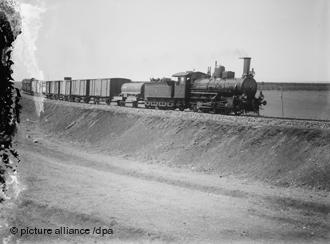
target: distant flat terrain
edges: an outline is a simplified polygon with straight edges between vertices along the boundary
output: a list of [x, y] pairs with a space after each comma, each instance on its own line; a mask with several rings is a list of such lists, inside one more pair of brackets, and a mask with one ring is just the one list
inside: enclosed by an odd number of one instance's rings
[[[330, 82], [314, 83], [290, 83], [258, 82], [258, 90], [263, 91], [267, 104], [261, 112], [261, 114], [266, 116], [285, 117], [312, 119], [330, 120]], [[283, 100], [283, 112], [282, 109], [282, 98]]]
[[297, 83], [291, 82], [258, 82], [258, 88], [261, 90], [315, 90], [319, 90], [321, 91], [330, 90], [330, 81], [328, 82], [321, 82], [315, 83], [301, 82]]
[[283, 96], [283, 109], [284, 117], [315, 119], [330, 120], [330, 90], [291, 90], [264, 90], [263, 93], [268, 104], [262, 108], [261, 114], [267, 116], [282, 117], [282, 103], [281, 96]]

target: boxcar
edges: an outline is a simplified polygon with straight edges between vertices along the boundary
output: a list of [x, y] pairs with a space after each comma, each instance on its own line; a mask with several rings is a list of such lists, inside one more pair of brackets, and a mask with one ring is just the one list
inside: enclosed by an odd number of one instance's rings
[[71, 95], [72, 89], [72, 78], [70, 77], [64, 77], [64, 81], [65, 91], [64, 90], [65, 95], [64, 99], [68, 101], [72, 101]]
[[40, 80], [34, 79], [36, 78], [33, 78], [29, 79], [23, 79], [22, 82], [22, 89], [25, 93], [36, 96], [41, 96], [44, 92], [45, 88], [44, 87], [44, 82]]
[[45, 81], [40, 81], [40, 87], [42, 96], [43, 95], [45, 95], [46, 91], [46, 85]]
[[47, 98], [54, 99], [59, 99], [60, 93], [60, 89], [61, 81], [59, 80], [57, 81], [46, 81], [46, 91], [45, 93]]
[[79, 80], [72, 80], [71, 83], [71, 99], [72, 101], [81, 102], [79, 101], [89, 102], [89, 93], [88, 95], [89, 89], [89, 80], [81, 79]]
[[104, 103], [110, 104], [110, 103], [114, 96], [118, 96], [119, 95], [121, 91], [121, 87], [124, 83], [128, 83], [132, 81], [131, 80], [123, 78], [105, 78], [103, 79], [92, 79], [88, 81], [90, 81], [89, 88], [89, 94], [90, 100], [94, 102], [95, 103], [106, 102]]
[[66, 81], [63, 80], [59, 81], [59, 98], [60, 100], [64, 100], [65, 96], [65, 82]]
[[65, 77], [64, 80], [60, 81], [60, 92], [59, 99], [62, 100], [71, 101], [71, 91], [72, 81], [71, 77]]
[[52, 81], [45, 81], [46, 86], [45, 87], [45, 95], [47, 98], [51, 98], [50, 90], [51, 82]]
[[[131, 80], [123, 78], [117, 78], [95, 79], [82, 79], [72, 80], [71, 77], [65, 77], [64, 80], [52, 81], [47, 81], [44, 83], [45, 87], [43, 88], [34, 88], [39, 91], [45, 90], [44, 91], [46, 98], [89, 103], [91, 100], [95, 103], [103, 102], [110, 103], [114, 96], [119, 96], [121, 90], [121, 86], [125, 83], [131, 82]], [[25, 90], [31, 90], [31, 82], [27, 81], [22, 81], [23, 86]]]
[[33, 95], [35, 95], [39, 94], [39, 81], [34, 79], [31, 79], [31, 90]]
[[24, 93], [32, 95], [31, 79], [23, 79], [22, 82], [22, 89]]

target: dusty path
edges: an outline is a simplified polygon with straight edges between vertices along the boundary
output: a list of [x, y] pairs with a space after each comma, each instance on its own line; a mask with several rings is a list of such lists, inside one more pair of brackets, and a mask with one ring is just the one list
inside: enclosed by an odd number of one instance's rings
[[279, 243], [283, 242], [296, 243], [328, 243], [330, 239], [330, 201], [329, 194], [304, 190], [265, 186], [260, 183], [240, 181], [234, 178], [209, 175], [152, 164], [148, 164], [104, 155], [99, 152], [83, 149], [73, 145], [47, 137], [39, 130], [37, 124], [30, 121], [23, 123], [20, 134], [19, 148], [23, 162], [20, 166], [21, 179], [27, 188], [20, 197], [19, 205], [10, 224], [22, 229], [27, 226], [54, 228], [61, 226], [76, 228], [87, 228], [100, 227], [113, 229], [114, 234], [105, 236], [93, 235], [86, 236], [60, 235], [32, 235], [21, 238], [25, 243], [34, 243], [38, 241], [43, 243], [76, 242], [131, 242], [141, 241], [146, 242], [186, 242], [209, 243], [246, 242]]

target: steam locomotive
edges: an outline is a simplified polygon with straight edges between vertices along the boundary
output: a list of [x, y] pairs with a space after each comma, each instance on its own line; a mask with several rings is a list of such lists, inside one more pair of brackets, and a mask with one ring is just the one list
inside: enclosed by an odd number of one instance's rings
[[103, 102], [109, 105], [112, 102], [116, 102], [118, 106], [126, 106], [127, 103], [131, 103], [133, 107], [137, 107], [143, 102], [146, 109], [162, 109], [171, 110], [178, 109], [182, 111], [186, 109], [203, 112], [226, 114], [234, 114], [238, 115], [251, 112], [258, 113], [262, 105], [266, 105], [262, 91], [256, 98], [257, 88], [257, 83], [254, 78], [254, 70], [250, 71], [251, 57], [244, 57], [243, 75], [239, 78], [235, 78], [235, 73], [231, 71], [226, 71], [224, 66], [215, 66], [212, 76], [210, 66], [207, 73], [191, 71], [177, 73], [173, 75], [176, 80], [169, 78], [153, 79], [149, 82], [133, 82], [129, 79], [119, 78], [73, 80], [69, 77], [56, 81], [39, 81], [35, 79], [27, 79], [22, 81], [22, 87], [24, 92], [33, 95], [43, 95], [50, 99], [55, 99], [64, 100], [72, 102], [99, 103]]
[[[257, 83], [254, 78], [254, 70], [250, 71], [250, 67], [251, 57], [244, 57], [244, 64], [242, 77], [235, 79], [235, 73], [231, 71], [225, 71], [225, 67], [216, 65], [214, 69], [214, 73], [211, 76], [211, 66], [206, 73], [191, 71], [177, 73], [172, 76], [178, 79], [176, 81], [167, 78], [159, 79], [152, 79], [151, 82], [145, 83], [142, 90], [142, 86], [135, 90], [135, 94], [141, 94], [146, 108], [155, 109], [190, 109], [194, 111], [228, 114], [233, 113], [237, 115], [250, 112], [259, 113], [260, 107], [267, 104], [261, 91], [258, 97], [256, 97], [257, 89]], [[133, 100], [122, 90], [123, 102], [118, 103], [124, 105], [127, 99]], [[132, 88], [137, 85], [131, 83], [125, 85], [125, 89]], [[136, 99], [137, 102], [142, 99]]]

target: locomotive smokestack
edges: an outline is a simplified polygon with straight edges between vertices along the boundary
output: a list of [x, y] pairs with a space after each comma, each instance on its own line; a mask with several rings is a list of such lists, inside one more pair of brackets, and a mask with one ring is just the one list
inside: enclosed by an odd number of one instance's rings
[[243, 72], [243, 76], [245, 76], [249, 74], [250, 74], [250, 68], [251, 58], [249, 57], [243, 57], [240, 59], [244, 59]]

